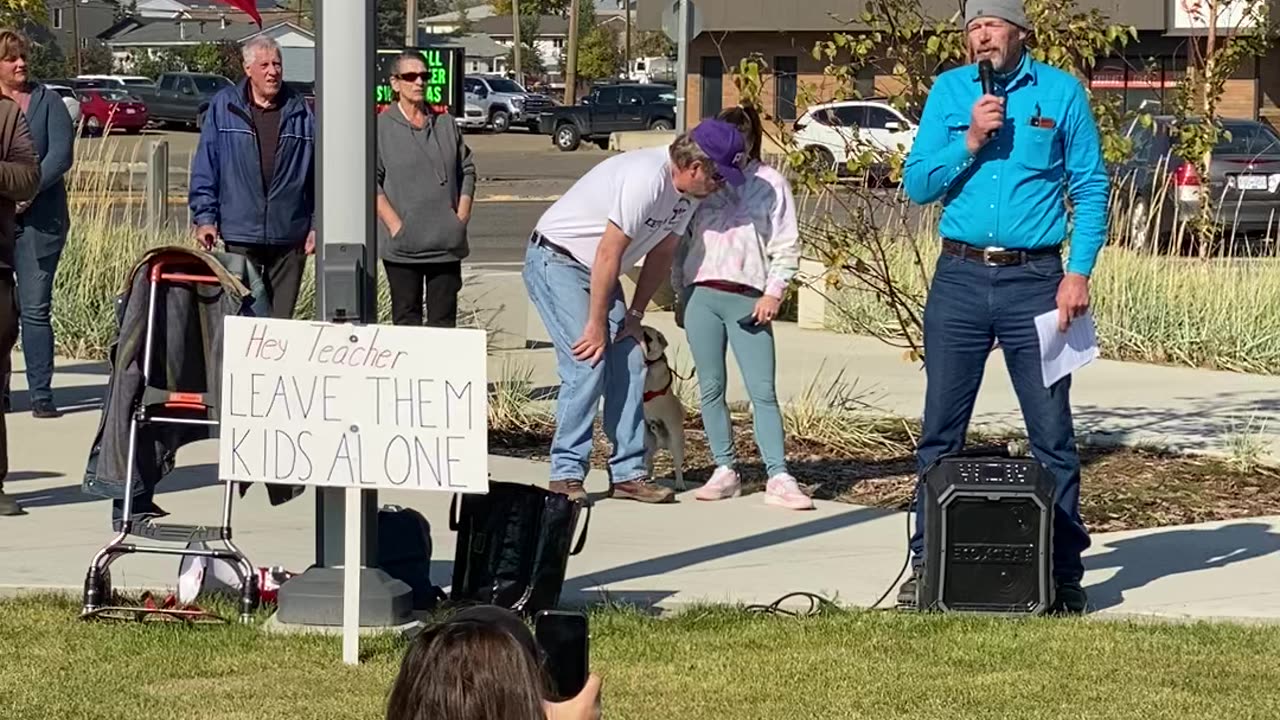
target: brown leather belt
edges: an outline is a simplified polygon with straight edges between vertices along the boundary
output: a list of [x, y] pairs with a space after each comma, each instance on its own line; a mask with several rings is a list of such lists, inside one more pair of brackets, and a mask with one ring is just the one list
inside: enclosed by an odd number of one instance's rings
[[577, 263], [578, 261], [570, 251], [563, 247], [550, 241], [539, 232], [534, 231], [531, 236], [530, 241], [533, 245], [545, 248], [570, 259]]
[[1061, 256], [1061, 245], [1026, 250], [1022, 249], [979, 248], [943, 237], [942, 244], [942, 253], [966, 260], [974, 260], [989, 266], [1014, 266], [1023, 264], [1032, 259], [1049, 256]]

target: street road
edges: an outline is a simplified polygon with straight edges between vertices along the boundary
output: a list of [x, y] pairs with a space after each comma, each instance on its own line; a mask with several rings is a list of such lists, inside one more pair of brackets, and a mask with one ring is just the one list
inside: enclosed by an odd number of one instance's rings
[[[469, 133], [465, 137], [474, 154], [478, 177], [476, 203], [470, 228], [471, 263], [515, 263], [523, 259], [525, 241], [541, 214], [582, 175], [611, 154], [590, 144], [573, 153], [560, 152], [551, 145], [550, 138], [515, 130], [505, 134]], [[170, 143], [170, 184], [172, 220], [178, 227], [186, 224], [187, 171], [199, 136], [194, 131], [147, 131], [138, 137], [115, 133], [108, 138], [82, 138], [77, 145], [78, 161], [99, 162], [104, 154], [122, 163], [138, 163], [144, 161], [150, 142], [162, 138]], [[132, 192], [117, 194], [117, 198], [132, 197], [130, 208], [121, 202], [115, 213], [120, 222], [141, 222], [141, 190], [145, 185], [143, 174], [135, 174], [131, 182]], [[893, 210], [902, 206], [887, 202], [892, 190], [870, 196], [881, 201], [866, 209], [877, 221], [901, 227], [903, 220]], [[827, 202], [816, 208], [811, 202], [800, 202], [806, 222], [830, 213], [837, 223], [845, 224], [849, 213], [840, 202]], [[906, 223], [919, 222], [920, 208], [911, 207]]]
[[[610, 154], [591, 145], [572, 153], [559, 152], [551, 144], [550, 138], [514, 130], [506, 134], [468, 133], [466, 139], [473, 152], [478, 175], [477, 198], [470, 227], [471, 263], [515, 263], [522, 260], [528, 235], [543, 212], [580, 177]], [[169, 143], [171, 208], [174, 225], [186, 224], [185, 198], [187, 183], [187, 169], [198, 140], [196, 132], [149, 130], [138, 136], [114, 134], [106, 138], [82, 138], [77, 145], [78, 161], [101, 161], [104, 154], [120, 163], [144, 162], [151, 141], [163, 139]], [[141, 222], [140, 193], [119, 193], [120, 203], [115, 213], [121, 222]], [[132, 185], [140, 190], [144, 185], [140, 175]]]
[[[499, 135], [477, 132], [464, 135], [476, 165], [481, 195], [514, 195], [529, 197], [557, 195], [610, 154], [593, 145], [586, 145], [572, 153], [560, 152], [552, 146], [550, 137], [531, 134], [521, 129]], [[77, 161], [87, 163], [109, 160], [118, 163], [145, 163], [152, 141], [164, 140], [169, 143], [171, 187], [185, 189], [186, 177], [199, 135], [193, 131], [148, 130], [137, 136], [114, 133], [106, 138], [80, 137], [76, 147]]]

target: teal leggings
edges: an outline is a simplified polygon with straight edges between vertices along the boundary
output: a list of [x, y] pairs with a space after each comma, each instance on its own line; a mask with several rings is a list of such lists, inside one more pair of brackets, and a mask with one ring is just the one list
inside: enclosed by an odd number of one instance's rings
[[701, 394], [701, 408], [704, 427], [712, 454], [718, 465], [733, 468], [735, 461], [731, 419], [725, 399], [726, 383], [726, 341], [732, 349], [744, 379], [752, 407], [756, 442], [770, 478], [786, 471], [783, 423], [775, 391], [775, 349], [772, 326], [744, 325], [740, 323], [752, 315], [758, 298], [701, 286], [686, 289], [685, 328], [694, 361]]

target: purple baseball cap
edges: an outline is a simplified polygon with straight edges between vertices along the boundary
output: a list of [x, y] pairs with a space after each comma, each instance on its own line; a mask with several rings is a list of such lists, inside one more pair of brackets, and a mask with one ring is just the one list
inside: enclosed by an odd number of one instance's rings
[[709, 119], [701, 122], [690, 132], [690, 136], [699, 147], [715, 164], [720, 175], [730, 184], [736, 187], [744, 185], [746, 180], [743, 170], [748, 162], [744, 137], [735, 125], [721, 120]]

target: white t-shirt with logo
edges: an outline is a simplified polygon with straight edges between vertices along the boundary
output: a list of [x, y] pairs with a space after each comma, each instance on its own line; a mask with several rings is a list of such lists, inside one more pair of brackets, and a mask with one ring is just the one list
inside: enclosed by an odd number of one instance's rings
[[695, 208], [696, 201], [679, 193], [674, 185], [667, 146], [631, 151], [608, 159], [594, 167], [544, 213], [536, 228], [547, 240], [566, 249], [583, 265], [592, 268], [597, 250], [609, 222], [618, 226], [630, 240], [621, 260], [620, 273], [627, 273], [651, 250], [670, 234], [683, 235]]

